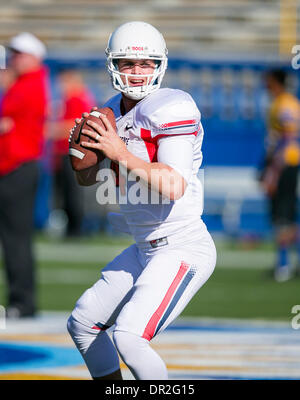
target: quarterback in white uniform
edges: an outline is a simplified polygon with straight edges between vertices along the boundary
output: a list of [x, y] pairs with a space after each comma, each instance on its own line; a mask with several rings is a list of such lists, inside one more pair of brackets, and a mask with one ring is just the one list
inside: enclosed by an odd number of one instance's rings
[[[100, 117], [106, 128], [101, 128], [97, 123], [89, 122], [95, 132], [83, 131], [94, 138], [96, 143], [85, 142], [86, 147], [100, 149], [106, 157], [99, 165], [77, 173], [78, 182], [84, 186], [97, 183], [97, 173], [108, 166], [119, 173], [116, 181], [121, 213], [111, 215], [112, 223], [133, 235], [135, 244], [126, 249], [103, 269], [99, 280], [80, 297], [68, 321], [68, 330], [94, 379], [122, 379], [120, 370], [118, 353], [136, 379], [168, 379], [166, 364], [149, 344], [152, 338], [165, 329], [182, 311], [194, 295], [212, 274], [216, 261], [215, 245], [201, 218], [203, 207], [203, 183], [198, 175], [202, 160], [201, 148], [203, 136], [199, 110], [190, 95], [180, 90], [159, 87], [167, 66], [167, 49], [162, 35], [150, 24], [135, 21], [121, 25], [110, 37], [106, 51], [108, 68], [114, 88], [121, 92], [104, 105], [112, 108], [116, 117], [117, 133], [104, 115]], [[112, 341], [105, 330], [113, 325]], [[140, 189], [137, 197], [137, 182]]]

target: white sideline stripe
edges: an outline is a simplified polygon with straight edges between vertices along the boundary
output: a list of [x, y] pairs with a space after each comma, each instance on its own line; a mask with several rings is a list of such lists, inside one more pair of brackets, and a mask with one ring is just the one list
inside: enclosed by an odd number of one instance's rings
[[[122, 252], [127, 246], [97, 245], [93, 246], [89, 245], [74, 245], [66, 244], [60, 246], [57, 244], [38, 244], [36, 247], [36, 251], [37, 259], [41, 261], [54, 261], [83, 263], [91, 262], [100, 263], [107, 263]], [[218, 254], [217, 267], [226, 267], [237, 268], [250, 267], [254, 269], [259, 269], [270, 268], [274, 261], [274, 255], [271, 251], [231, 250], [219, 249]]]
[[68, 244], [60, 244], [56, 243], [54, 244], [37, 244], [35, 247], [37, 259], [41, 261], [54, 261], [84, 263], [88, 262], [105, 263], [109, 262], [115, 257], [121, 253], [127, 246], [96, 245], [88, 245], [84, 244], [80, 245]]
[[55, 269], [41, 268], [38, 273], [38, 282], [45, 285], [50, 284], [60, 284], [58, 283], [74, 285], [75, 284], [91, 284], [96, 282], [100, 277], [100, 269], [91, 270], [87, 270], [83, 268], [81, 269]]
[[85, 154], [84, 153], [79, 151], [79, 150], [73, 148], [69, 148], [69, 155], [74, 156], [80, 159], [83, 159]]
[[[90, 285], [94, 283], [99, 279], [101, 274], [100, 269], [91, 270], [87, 270], [83, 267], [82, 269], [77, 269], [67, 268], [63, 269], [53, 268], [42, 268], [38, 269], [37, 274], [37, 283], [45, 285], [57, 284], [72, 285], [77, 284]], [[2, 273], [0, 276], [0, 284], [3, 285], [6, 283]]]
[[[121, 246], [97, 244], [97, 245], [80, 244], [56, 243], [35, 243], [35, 252], [37, 261], [50, 261], [54, 263], [57, 262], [82, 263], [84, 268], [84, 264], [91, 263], [105, 264], [111, 261], [131, 244]], [[217, 268], [227, 268], [225, 267], [237, 268], [270, 269], [274, 262], [274, 255], [272, 251], [260, 250], [230, 250], [218, 248]], [[0, 260], [1, 258], [2, 252], [0, 248]]]

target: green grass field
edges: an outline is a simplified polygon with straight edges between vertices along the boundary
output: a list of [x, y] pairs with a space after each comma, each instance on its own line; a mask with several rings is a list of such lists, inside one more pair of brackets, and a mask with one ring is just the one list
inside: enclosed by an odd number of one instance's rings
[[[216, 241], [218, 256], [217, 266], [213, 275], [192, 300], [183, 313], [183, 316], [235, 318], [251, 318], [267, 320], [282, 320], [288, 322], [292, 317], [291, 310], [294, 304], [300, 304], [300, 278], [294, 278], [287, 282], [281, 283], [275, 282], [269, 273], [274, 257], [270, 243], [262, 243], [252, 249], [246, 249], [243, 245]], [[36, 240], [38, 296], [40, 310], [72, 310], [76, 301], [81, 294], [97, 280], [100, 275], [101, 268], [131, 242], [126, 238], [116, 238], [104, 236], [88, 238], [78, 241], [55, 241], [40, 235]], [[0, 281], [0, 304], [5, 305], [5, 296], [6, 290], [2, 264], [1, 268]]]

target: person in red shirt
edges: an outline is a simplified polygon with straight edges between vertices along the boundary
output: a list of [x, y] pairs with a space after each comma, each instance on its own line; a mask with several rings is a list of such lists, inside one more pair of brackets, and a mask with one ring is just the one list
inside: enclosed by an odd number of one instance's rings
[[73, 127], [75, 118], [91, 108], [95, 103], [93, 96], [84, 83], [82, 75], [79, 71], [68, 69], [60, 72], [58, 76], [58, 81], [61, 94], [61, 100], [58, 104], [58, 109], [56, 113], [59, 117], [52, 130], [53, 144], [53, 161], [56, 203], [61, 202], [68, 218], [68, 222], [66, 235], [69, 237], [76, 237], [82, 235], [83, 203], [83, 195], [82, 188], [78, 185], [73, 171], [70, 162], [68, 153], [69, 149], [69, 141], [68, 143], [69, 130]]
[[38, 160], [41, 156], [43, 147], [44, 133], [48, 103], [48, 88], [47, 71], [43, 64], [43, 59], [46, 54], [46, 48], [40, 40], [30, 33], [21, 33], [11, 39], [9, 46], [10, 54], [8, 68], [15, 80], [5, 87], [0, 106], [0, 238], [2, 242], [4, 253], [4, 263], [8, 285], [8, 299], [6, 313], [7, 317], [14, 317], [33, 316], [37, 311], [36, 298], [34, 258], [32, 248], [33, 217], [35, 197], [38, 181]]

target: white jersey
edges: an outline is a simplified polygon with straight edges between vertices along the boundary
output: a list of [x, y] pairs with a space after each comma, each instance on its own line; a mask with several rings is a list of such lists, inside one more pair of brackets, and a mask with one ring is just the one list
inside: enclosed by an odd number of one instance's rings
[[[134, 237], [138, 245], [180, 233], [184, 239], [195, 230], [205, 227], [201, 220], [203, 209], [203, 184], [199, 172], [202, 160], [202, 154], [201, 149], [203, 137], [203, 130], [200, 120], [200, 112], [190, 95], [183, 91], [167, 88], [163, 88], [147, 96], [126, 114], [122, 116], [120, 108], [121, 94], [115, 96], [104, 105], [112, 108], [115, 114], [118, 134], [126, 144], [129, 151], [136, 156], [148, 162], [159, 162], [169, 165], [177, 171], [185, 178], [187, 185], [184, 195], [180, 199], [173, 201], [159, 198], [159, 205], [156, 196], [147, 188], [147, 201], [141, 194], [141, 202], [131, 202], [130, 193], [136, 193], [137, 182], [125, 178], [126, 201], [120, 201], [120, 210], [128, 225], [128, 229]], [[109, 167], [113, 167], [111, 161]], [[139, 190], [145, 194], [145, 190]]]

